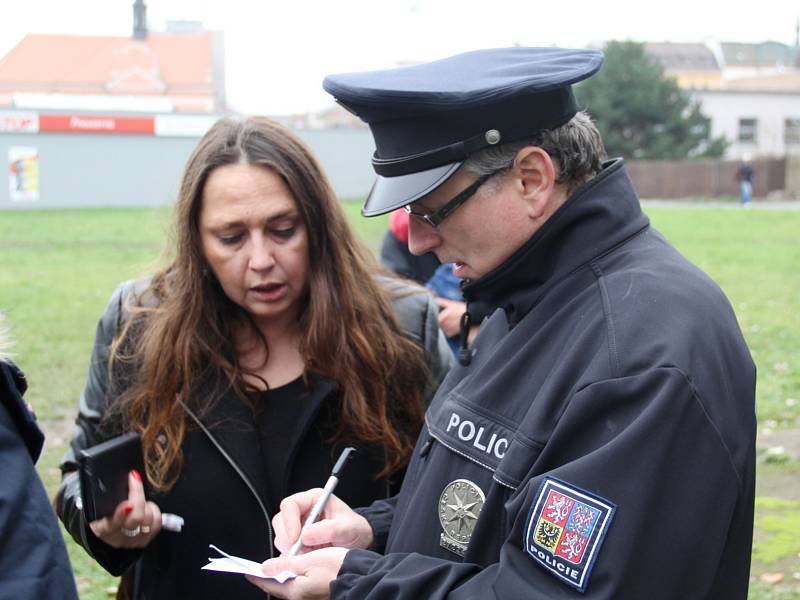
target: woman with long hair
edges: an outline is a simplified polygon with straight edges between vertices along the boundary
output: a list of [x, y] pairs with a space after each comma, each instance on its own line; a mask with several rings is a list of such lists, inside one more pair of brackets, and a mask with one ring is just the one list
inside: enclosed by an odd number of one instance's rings
[[[62, 467], [64, 478], [56, 500], [58, 513], [75, 540], [112, 574], [125, 574], [120, 591], [134, 598], [264, 598], [240, 576], [201, 571], [212, 543], [233, 554], [259, 560], [275, 555], [270, 521], [285, 495], [324, 483], [341, 448], [351, 444], [359, 449], [337, 489], [337, 495], [356, 507], [396, 492], [419, 430], [427, 401], [450, 366], [450, 354], [437, 326], [435, 302], [424, 292], [380, 274], [372, 255], [357, 241], [319, 164], [297, 136], [266, 118], [222, 119], [203, 137], [187, 162], [174, 212], [174, 239], [170, 263], [148, 280], [126, 283], [116, 290], [100, 322], [74, 436]], [[147, 473], [130, 472], [128, 497], [110, 517], [87, 523], [81, 508], [76, 459], [79, 451], [128, 431], [140, 432]], [[164, 512], [182, 516], [185, 525], [180, 533], [160, 529]]]

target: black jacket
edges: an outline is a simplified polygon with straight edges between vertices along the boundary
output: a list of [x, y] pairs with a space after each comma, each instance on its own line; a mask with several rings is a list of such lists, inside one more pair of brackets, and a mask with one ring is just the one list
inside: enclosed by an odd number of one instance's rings
[[406, 244], [397, 239], [390, 228], [385, 234], [381, 245], [380, 258], [382, 265], [394, 273], [411, 279], [423, 285], [429, 280], [440, 263], [434, 254], [429, 252], [421, 256], [416, 256], [410, 253]]
[[34, 466], [42, 450], [44, 436], [23, 399], [26, 383], [24, 375], [14, 364], [0, 360], [0, 600], [77, 600], [75, 583], [61, 532], [44, 488]]
[[487, 300], [501, 307], [479, 331], [470, 365], [454, 367], [435, 396], [399, 497], [364, 510], [381, 543], [388, 536], [383, 556], [367, 550], [350, 550], [332, 587], [332, 599], [581, 598], [627, 600], [745, 599], [747, 595], [753, 524], [755, 457], [755, 368], [730, 305], [718, 287], [649, 225], [621, 161], [615, 161], [572, 196], [522, 248], [493, 272], [465, 288], [466, 297]]
[[[65, 475], [57, 500], [58, 514], [74, 538], [109, 572], [119, 575], [136, 563], [133, 591], [137, 599], [265, 598], [263, 593], [240, 576], [199, 570], [208, 562], [210, 542], [230, 553], [255, 560], [263, 560], [274, 555], [268, 499], [322, 485], [328, 477], [339, 449], [331, 448], [330, 462], [321, 464], [318, 460], [320, 446], [324, 446], [324, 429], [336, 416], [339, 397], [335, 382], [310, 374], [308, 397], [302, 400], [309, 407], [294, 433], [293, 444], [285, 449], [285, 490], [267, 490], [258, 433], [254, 426], [252, 411], [232, 395], [224, 396], [205, 415], [193, 409], [183, 446], [184, 463], [178, 483], [167, 493], [151, 495], [162, 511], [180, 515], [186, 521], [181, 533], [162, 531], [144, 551], [113, 549], [94, 537], [75, 501], [79, 494], [75, 457], [81, 448], [90, 447], [118, 433], [99, 427], [109, 401], [106, 367], [109, 347], [121, 325], [123, 300], [131, 288], [127, 284], [116, 291], [98, 327], [87, 383], [81, 398], [76, 430], [62, 468]], [[426, 393], [427, 403], [453, 360], [437, 325], [435, 303], [427, 293], [403, 287], [405, 292], [393, 302], [403, 329], [424, 347], [433, 378]], [[373, 479], [386, 462], [381, 449], [362, 449], [353, 460], [335, 493], [359, 506], [395, 493], [399, 483]], [[203, 400], [197, 397], [188, 403], [190, 407]]]

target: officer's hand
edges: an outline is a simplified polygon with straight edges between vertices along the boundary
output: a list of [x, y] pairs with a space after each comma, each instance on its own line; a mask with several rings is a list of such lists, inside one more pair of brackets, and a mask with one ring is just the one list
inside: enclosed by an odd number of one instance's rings
[[275, 545], [282, 553], [287, 552], [302, 533], [303, 547], [301, 553], [328, 546], [337, 546], [343, 548], [368, 548], [373, 540], [372, 528], [364, 517], [354, 512], [349, 506], [334, 495], [331, 495], [322, 513], [315, 523], [303, 529], [302, 525], [316, 501], [322, 493], [322, 489], [316, 488], [287, 497], [281, 502], [280, 511], [273, 519], [273, 526], [275, 534]]
[[127, 500], [120, 503], [111, 517], [90, 522], [90, 527], [95, 536], [107, 544], [115, 548], [142, 548], [148, 545], [158, 534], [161, 528], [161, 513], [159, 508], [155, 503], [147, 501], [144, 494], [144, 490], [139, 473], [132, 471], [128, 476], [129, 495]]
[[460, 322], [462, 316], [466, 310], [466, 303], [460, 301], [437, 298], [437, 302], [439, 306], [438, 321], [440, 327], [447, 338], [451, 338], [459, 334]]
[[245, 576], [249, 581], [264, 591], [276, 597], [291, 600], [317, 600], [329, 598], [330, 586], [331, 581], [336, 578], [348, 550], [344, 548], [333, 547], [318, 550], [293, 557], [281, 557], [265, 561], [262, 565], [262, 570], [265, 575], [274, 575], [286, 570], [296, 573], [297, 577], [281, 584], [271, 579], [263, 579], [250, 576]]

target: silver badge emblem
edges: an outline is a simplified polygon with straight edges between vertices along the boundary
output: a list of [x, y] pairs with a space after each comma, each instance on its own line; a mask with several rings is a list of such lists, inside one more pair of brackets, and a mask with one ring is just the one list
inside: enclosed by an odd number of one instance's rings
[[485, 500], [484, 492], [474, 483], [465, 479], [457, 479], [446, 486], [441, 494], [438, 505], [438, 514], [443, 533], [440, 534], [440, 546], [463, 557]]

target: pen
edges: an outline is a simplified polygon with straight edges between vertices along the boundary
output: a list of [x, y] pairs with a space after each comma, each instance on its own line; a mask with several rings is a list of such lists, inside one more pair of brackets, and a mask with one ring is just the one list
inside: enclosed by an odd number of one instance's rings
[[[338, 483], [338, 478], [343, 468], [356, 449], [352, 447], [347, 447], [342, 452], [334, 466], [331, 474], [326, 483], [322, 493], [312, 508], [303, 526], [304, 529], [315, 522], [321, 513], [334, 489]], [[295, 556], [302, 546], [301, 535], [300, 535], [289, 551], [287, 556]]]

